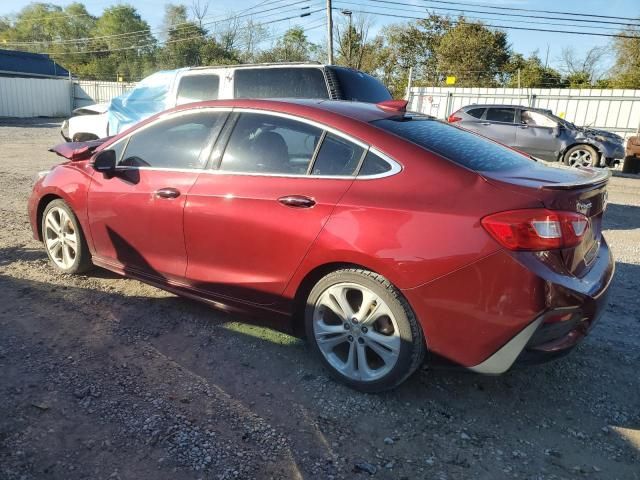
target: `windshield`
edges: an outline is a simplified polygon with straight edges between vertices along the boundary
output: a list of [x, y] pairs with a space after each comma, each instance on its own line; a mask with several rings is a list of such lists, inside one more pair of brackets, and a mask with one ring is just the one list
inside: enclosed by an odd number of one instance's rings
[[465, 167], [479, 172], [504, 170], [535, 165], [534, 161], [528, 157], [502, 145], [465, 130], [426, 116], [404, 116], [373, 121], [372, 124], [382, 129], [397, 135]]

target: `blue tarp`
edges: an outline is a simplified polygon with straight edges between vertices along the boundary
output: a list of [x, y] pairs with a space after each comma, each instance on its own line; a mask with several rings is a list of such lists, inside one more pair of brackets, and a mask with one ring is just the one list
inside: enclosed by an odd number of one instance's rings
[[172, 107], [174, 102], [169, 96], [178, 73], [185, 69], [160, 71], [142, 80], [135, 88], [124, 94], [112, 99], [107, 110], [109, 129], [109, 134], [113, 135], [121, 132], [133, 125], [155, 114]]

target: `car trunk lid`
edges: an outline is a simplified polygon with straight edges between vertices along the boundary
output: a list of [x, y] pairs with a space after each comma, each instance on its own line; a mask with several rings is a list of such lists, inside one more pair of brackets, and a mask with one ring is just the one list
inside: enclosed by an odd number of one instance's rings
[[598, 251], [602, 233], [602, 218], [607, 202], [607, 185], [611, 173], [605, 170], [550, 167], [532, 162], [530, 166], [522, 168], [480, 173], [491, 183], [511, 189], [535, 198], [547, 209], [580, 213], [588, 218], [589, 226], [579, 244], [574, 247], [560, 250], [559, 254], [567, 270], [577, 276], [581, 276], [587, 272]]
[[112, 137], [104, 137], [106, 138], [82, 142], [68, 142], [59, 144], [49, 149], [52, 152], [71, 161], [78, 161], [85, 160], [91, 157], [96, 149]]

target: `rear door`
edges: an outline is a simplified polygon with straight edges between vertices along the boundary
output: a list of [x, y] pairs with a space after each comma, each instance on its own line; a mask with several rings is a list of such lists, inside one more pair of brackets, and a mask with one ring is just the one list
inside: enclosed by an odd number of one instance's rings
[[479, 124], [483, 127], [477, 132], [481, 134], [508, 146], [515, 146], [516, 140], [516, 132], [517, 128], [515, 114], [516, 116], [516, 109], [511, 107], [488, 107], [483, 119]]
[[483, 119], [486, 108], [482, 107], [476, 107], [466, 110], [461, 111], [462, 114], [461, 119], [458, 125], [468, 130], [483, 134], [483, 131], [486, 127], [486, 121]]
[[276, 302], [297, 267], [333, 211], [335, 205], [353, 182], [355, 172], [366, 150], [365, 146], [325, 131], [321, 127], [287, 117], [261, 112], [244, 111], [233, 118], [214, 149], [213, 170], [200, 176], [189, 193], [185, 210], [185, 227], [186, 245], [189, 258], [187, 276], [193, 287], [205, 295], [238, 299], [264, 305]]
[[516, 148], [517, 148], [535, 157], [551, 161], [557, 160], [560, 147], [560, 143], [559, 139], [556, 135], [555, 130], [557, 123], [545, 115], [537, 111], [524, 109], [520, 111], [520, 120], [516, 132]]

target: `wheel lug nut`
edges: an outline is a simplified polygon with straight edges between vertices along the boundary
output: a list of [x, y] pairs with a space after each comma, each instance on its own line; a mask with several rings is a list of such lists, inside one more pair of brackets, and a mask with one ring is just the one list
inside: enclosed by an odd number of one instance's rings
[[362, 333], [366, 333], [365, 334], [368, 332], [368, 328], [364, 326], [361, 329]]
[[364, 339], [362, 338], [358, 338], [358, 343], [360, 344], [364, 344]]
[[349, 330], [350, 328], [350, 327], [349, 323], [344, 323], [344, 328], [345, 330]]
[[354, 340], [354, 337], [351, 335], [348, 336], [348, 341], [351, 342]]

